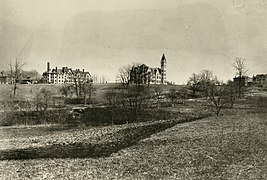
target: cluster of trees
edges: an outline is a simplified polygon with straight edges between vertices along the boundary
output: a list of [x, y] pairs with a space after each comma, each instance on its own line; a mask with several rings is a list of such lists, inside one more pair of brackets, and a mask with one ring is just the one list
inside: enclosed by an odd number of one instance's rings
[[[10, 62], [8, 63], [8, 67], [7, 71], [10, 76], [12, 79], [12, 86], [9, 97], [10, 97], [13, 99], [15, 99], [17, 94], [18, 82], [19, 82], [23, 79], [26, 79], [30, 77], [31, 79], [35, 79], [36, 80], [41, 81], [41, 75], [35, 70], [27, 71], [23, 70], [23, 66], [24, 67], [26, 63], [18, 59], [17, 58], [14, 62]], [[3, 75], [4, 73], [2, 70], [1, 74]]]
[[101, 76], [96, 74], [92, 74], [91, 78], [94, 83], [97, 83], [104, 84], [109, 82], [109, 79], [104, 76]]
[[91, 98], [94, 91], [95, 91], [95, 87], [93, 86], [93, 82], [92, 80], [88, 81], [85, 81], [83, 78], [79, 77], [74, 77], [74, 84], [65, 84], [60, 88], [60, 92], [67, 98], [73, 98], [74, 93], [76, 97], [76, 100], [78, 100], [78, 102], [83, 102], [84, 104], [91, 103]]
[[220, 83], [216, 76], [214, 76], [212, 71], [208, 70], [202, 70], [199, 74], [193, 73], [191, 77], [189, 78], [188, 83], [189, 86], [192, 91], [192, 96], [194, 97], [196, 94], [196, 92], [200, 92], [204, 93], [205, 97], [208, 98], [208, 96], [209, 88], [213, 85], [220, 85]]
[[139, 117], [144, 111], [148, 105], [148, 101], [150, 100], [150, 95], [149, 88], [143, 84], [142, 85], [140, 81], [133, 82], [135, 83], [130, 83], [130, 78], [131, 66], [125, 66], [119, 70], [119, 74], [118, 78], [121, 83], [121, 85], [114, 89], [112, 89], [106, 92], [105, 96], [111, 109], [111, 118], [114, 119], [114, 118], [117, 114], [116, 113], [118, 109], [120, 109], [123, 116], [128, 116], [129, 120], [130, 121], [134, 121], [138, 120]]
[[[45, 87], [41, 87], [38, 91], [33, 93], [33, 98], [31, 99], [25, 99], [24, 97], [18, 96], [14, 99], [11, 99], [7, 96], [3, 99], [2, 104], [4, 112], [23, 111], [42, 111], [44, 112], [50, 109], [59, 109], [65, 107], [65, 101], [62, 97], [54, 95], [50, 90]], [[8, 92], [4, 93], [8, 95]]]
[[[39, 76], [38, 72], [34, 71], [22, 71], [25, 63], [16, 58], [15, 62], [10, 62], [8, 65], [8, 71], [13, 78], [13, 81], [11, 85], [11, 90], [7, 89], [4, 93], [4, 98], [2, 102], [2, 109], [4, 110], [3, 114], [7, 117], [11, 119], [17, 114], [19, 114], [22, 116], [19, 118], [23, 118], [27, 117], [25, 121], [30, 123], [30, 119], [38, 116], [40, 120], [41, 118], [45, 122], [48, 120], [55, 119], [54, 116], [61, 117], [65, 114], [67, 110], [65, 104], [65, 98], [60, 97], [52, 93], [48, 88], [44, 87], [40, 88], [39, 91], [32, 93], [33, 97], [31, 100], [24, 99], [25, 97], [18, 95], [17, 91], [18, 87], [18, 83], [20, 79], [25, 77], [32, 76], [38, 77]], [[90, 102], [92, 93], [93, 93], [94, 89], [92, 81], [85, 81], [83, 77], [78, 76], [74, 78], [74, 84], [68, 85], [64, 85], [60, 90], [61, 93], [65, 95], [65, 97], [71, 97], [75, 94], [76, 98], [79, 102], [86, 103]]]
[[[54, 123], [58, 123], [65, 122], [68, 117], [66, 105], [64, 99], [53, 94], [50, 90], [45, 87], [41, 87], [37, 92], [32, 93], [33, 99], [26, 99], [25, 97], [17, 95], [14, 99], [7, 96], [5, 98], [1, 103], [3, 112], [1, 113], [2, 117], [0, 123], [2, 125], [7, 125], [22, 124], [29, 125], [27, 124]], [[7, 95], [10, 92], [6, 92]]]
[[122, 116], [126, 117], [131, 121], [137, 121], [142, 118], [145, 113], [147, 113], [147, 109], [155, 108], [159, 109], [163, 99], [166, 101], [171, 102], [172, 106], [174, 107], [178, 99], [184, 99], [184, 94], [180, 92], [173, 88], [171, 88], [169, 92], [165, 91], [164, 93], [162, 86], [154, 86], [147, 84], [143, 84], [143, 75], [141, 71], [139, 73], [138, 69], [135, 69], [135, 80], [131, 82], [130, 76], [133, 69], [137, 65], [129, 65], [123, 67], [119, 69], [119, 74], [118, 72], [117, 80], [121, 83], [116, 88], [111, 89], [105, 93], [105, 97], [108, 103], [111, 113], [111, 119], [114, 120], [120, 118]]
[[21, 78], [23, 79], [32, 78], [30, 79], [35, 79], [40, 81], [42, 78], [42, 76], [35, 70], [25, 71], [27, 70], [22, 70], [21, 74]]
[[[106, 97], [109, 102], [110, 106], [115, 108], [122, 107], [129, 109], [132, 117], [136, 120], [149, 103], [153, 98], [157, 103], [157, 108], [159, 109], [161, 100], [163, 96], [171, 101], [172, 106], [174, 107], [178, 100], [182, 100], [188, 97], [188, 93], [179, 91], [179, 92], [173, 88], [169, 90], [167, 94], [163, 94], [163, 90], [159, 86], [155, 87], [151, 90], [149, 86], [142, 84], [141, 79], [141, 74], [139, 79], [138, 77], [139, 73], [136, 73], [135, 81], [130, 84], [130, 75], [133, 66], [123, 66], [119, 71], [118, 79], [121, 83], [123, 89], [114, 91], [114, 90], [107, 92]], [[212, 71], [208, 70], [203, 70], [199, 73], [193, 73], [188, 82], [188, 86], [191, 91], [191, 97], [204, 97], [211, 111], [212, 111], [218, 116], [223, 108], [233, 108], [236, 101], [242, 97], [244, 93], [244, 86], [241, 82], [237, 83], [229, 80], [227, 83], [224, 83], [215, 76]], [[237, 57], [233, 65], [237, 73], [238, 77], [243, 77], [247, 71], [244, 58]]]
[[207, 99], [212, 111], [214, 111], [216, 114], [218, 116], [223, 108], [233, 108], [234, 104], [236, 100], [242, 97], [245, 91], [244, 86], [245, 85], [241, 83], [241, 77], [243, 77], [247, 71], [245, 64], [245, 59], [243, 58], [237, 57], [233, 66], [236, 69], [239, 81], [238, 83], [229, 80], [227, 83], [222, 83], [222, 81], [219, 81], [217, 77], [213, 75], [212, 71], [206, 70], [204, 70], [197, 74], [195, 73], [194, 72], [188, 81], [188, 84], [192, 92], [192, 96], [195, 97], [197, 92], [198, 92]]
[[[228, 81], [227, 83], [224, 83], [217, 78], [211, 70], [202, 70], [201, 72], [192, 74], [188, 81], [188, 85], [191, 95], [185, 90], [183, 91], [172, 88], [163, 92], [162, 86], [150, 86], [142, 83], [142, 74], [135, 73], [135, 81], [130, 82], [131, 71], [133, 66], [128, 65], [121, 68], [117, 77], [120, 82], [119, 86], [112, 88], [105, 93], [105, 97], [108, 103], [110, 117], [112, 122], [118, 119], [126, 118], [128, 122], [138, 121], [142, 115], [146, 113], [146, 110], [151, 107], [159, 109], [162, 103], [162, 100], [166, 101], [174, 107], [180, 101], [182, 104], [184, 99], [191, 97], [201, 97], [205, 98], [211, 110], [218, 116], [223, 108], [232, 108], [237, 100], [242, 97], [244, 90], [243, 84], [239, 82]], [[88, 104], [92, 102], [91, 99], [95, 89], [92, 81], [87, 81], [81, 76], [74, 77], [74, 84], [64, 84], [60, 89], [61, 94], [65, 96], [65, 98], [54, 96], [49, 89], [44, 87], [34, 94], [34, 98], [31, 102], [20, 99], [17, 95], [17, 80], [23, 76], [23, 69], [24, 63], [17, 60], [13, 64], [9, 63], [9, 69], [15, 80], [12, 85], [12, 89], [4, 103], [4, 108], [5, 112], [13, 112], [16, 108], [19, 110], [40, 112], [44, 116], [55, 110], [59, 112], [63, 112], [65, 108], [66, 99], [73, 100], [77, 100], [76, 104]], [[236, 69], [238, 77], [242, 77], [246, 72], [245, 59], [241, 58], [236, 58], [233, 67]]]

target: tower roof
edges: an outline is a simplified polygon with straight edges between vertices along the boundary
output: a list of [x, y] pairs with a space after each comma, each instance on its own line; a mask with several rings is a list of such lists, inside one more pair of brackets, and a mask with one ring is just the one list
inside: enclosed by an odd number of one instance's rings
[[161, 60], [166, 60], [164, 53], [163, 54]]

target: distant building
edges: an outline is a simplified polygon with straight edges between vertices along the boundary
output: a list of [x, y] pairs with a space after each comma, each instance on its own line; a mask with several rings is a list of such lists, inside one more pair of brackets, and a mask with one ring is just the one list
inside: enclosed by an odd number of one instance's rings
[[0, 84], [13, 84], [14, 82], [14, 78], [15, 77], [11, 76], [11, 74], [5, 74], [5, 73], [3, 70], [0, 75]]
[[4, 75], [1, 75], [0, 78], [0, 84], [8, 84], [8, 76]]
[[246, 87], [247, 86], [251, 86], [252, 84], [252, 78], [247, 76], [244, 76], [240, 77], [235, 77], [234, 76], [233, 81], [236, 85], [240, 85]]
[[55, 69], [50, 69], [50, 64], [51, 63], [47, 62], [47, 71], [43, 73], [43, 79], [45, 83], [52, 84], [60, 84], [71, 83], [75, 83], [75, 81], [82, 81], [87, 82], [91, 81], [91, 76], [89, 72], [85, 72], [84, 69], [81, 70], [79, 69], [72, 70], [74, 69], [66, 67], [62, 67], [62, 69], [58, 69], [56, 66]]
[[262, 86], [260, 87], [265, 86], [267, 86], [267, 74], [257, 74], [257, 75], [252, 77], [253, 81], [253, 84], [257, 86]]
[[258, 75], [251, 77], [253, 78], [246, 76], [238, 77], [234, 77], [233, 80], [235, 84], [239, 85], [240, 82], [241, 86], [258, 86], [260, 87], [267, 86], [267, 74], [256, 74]]
[[38, 83], [38, 79], [36, 78], [26, 77], [28, 78], [23, 78], [18, 81], [20, 84], [37, 84]]
[[163, 53], [160, 63], [161, 61], [161, 68], [152, 68], [144, 64], [137, 66], [132, 67], [132, 69], [130, 73], [130, 83], [137, 83], [137, 82], [141, 84], [167, 84], [166, 71], [166, 59], [164, 54]]

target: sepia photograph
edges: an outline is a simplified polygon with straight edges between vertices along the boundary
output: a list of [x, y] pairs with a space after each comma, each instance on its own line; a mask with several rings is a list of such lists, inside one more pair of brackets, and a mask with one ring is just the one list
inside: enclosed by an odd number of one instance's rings
[[67, 179], [92, 180], [213, 180], [267, 180], [267, 0], [78, 0], [0, 0], [0, 180], [63, 180]]

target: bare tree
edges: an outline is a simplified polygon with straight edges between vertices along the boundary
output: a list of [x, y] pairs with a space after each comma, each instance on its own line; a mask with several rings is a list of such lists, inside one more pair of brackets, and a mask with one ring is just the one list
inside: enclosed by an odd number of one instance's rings
[[[126, 102], [128, 103], [128, 107], [130, 107], [131, 115], [134, 121], [135, 121], [141, 116], [144, 111], [148, 106], [148, 104], [150, 97], [149, 88], [143, 84], [142, 83], [141, 76], [137, 75], [135, 81], [131, 82], [131, 84], [128, 82], [124, 88], [126, 88], [126, 96], [123, 97], [126, 97]], [[136, 72], [139, 73], [141, 72]]]
[[162, 89], [160, 86], [158, 86], [154, 87], [154, 89], [155, 97], [157, 101], [157, 107], [159, 110], [160, 102], [163, 90]]
[[247, 67], [246, 69], [245, 61], [246, 59], [241, 57], [237, 57], [236, 56], [235, 61], [233, 65], [234, 68], [236, 69], [238, 77], [238, 96], [241, 97], [242, 91], [242, 87], [244, 86], [242, 82], [242, 77], [244, 77], [247, 72]]
[[120, 92], [113, 89], [110, 89], [112, 90], [108, 90], [105, 94], [105, 97], [107, 100], [109, 104], [111, 115], [111, 123], [114, 124], [114, 122], [116, 115], [120, 115], [125, 112], [121, 112], [118, 114], [116, 113], [116, 109], [121, 108], [120, 93]]
[[123, 88], [127, 88], [129, 84], [130, 80], [130, 75], [132, 67], [133, 66], [127, 65], [129, 66], [124, 66], [119, 69], [119, 74], [117, 76], [118, 81], [122, 84]]
[[93, 87], [93, 83], [91, 80], [90, 82], [86, 82], [81, 84], [81, 94], [83, 94], [84, 103], [85, 105], [88, 101], [90, 104], [91, 100], [91, 97], [94, 91], [96, 90], [94, 86]]
[[11, 74], [12, 82], [12, 98], [14, 99], [16, 97], [17, 83], [19, 79], [22, 74], [22, 67], [26, 64], [21, 61], [17, 59], [16, 59], [14, 63], [11, 62], [8, 64], [10, 73]]
[[209, 95], [209, 90], [210, 86], [213, 86], [214, 84], [218, 84], [218, 81], [216, 76], [214, 76], [212, 71], [208, 70], [202, 70], [200, 73], [200, 89], [203, 91], [206, 98], [207, 99]]
[[220, 113], [223, 108], [227, 107], [228, 101], [229, 99], [227, 95], [225, 87], [213, 85], [212, 85], [208, 87], [209, 94], [208, 92], [209, 97], [208, 100], [209, 106], [214, 113], [215, 111], [215, 113], [218, 117]]
[[[73, 84], [76, 96], [78, 97], [76, 98], [82, 98], [82, 91], [84, 91], [85, 84], [88, 83], [84, 75], [78, 72], [74, 72], [73, 79], [74, 84]], [[92, 83], [92, 80], [90, 80], [90, 83]]]
[[80, 75], [79, 77], [76, 73], [73, 77], [74, 85], [75, 92], [78, 99], [81, 95], [81, 92], [80, 94], [81, 90], [81, 80]]
[[134, 63], [136, 64], [132, 65], [125, 66], [120, 68], [118, 74], [117, 79], [120, 83], [122, 86], [122, 88], [119, 92], [118, 98], [120, 99], [118, 103], [121, 103], [121, 108], [123, 108], [125, 112], [130, 113], [130, 116], [131, 120], [136, 121], [141, 116], [145, 109], [146, 108], [147, 108], [150, 97], [149, 90], [147, 87], [142, 84], [141, 76], [139, 75], [141, 71], [140, 72], [138, 68], [137, 69], [138, 72], [134, 72], [136, 76], [134, 81], [130, 82], [131, 78], [131, 73], [134, 67], [140, 67], [138, 63]]
[[233, 66], [237, 71], [238, 76], [240, 77], [244, 76], [247, 72], [247, 67], [246, 69], [245, 60], [247, 59], [240, 57], [236, 57]]
[[47, 111], [48, 111], [49, 107], [51, 107], [51, 101], [52, 95], [51, 91], [44, 87], [42, 87], [35, 95], [34, 101], [35, 105], [36, 111], [38, 111], [42, 114], [43, 122], [44, 123], [46, 123], [47, 115], [49, 115]]
[[178, 94], [176, 90], [173, 88], [171, 88], [168, 94], [169, 99], [171, 100], [172, 106], [173, 107], [175, 107], [175, 104], [178, 98]]
[[103, 83], [107, 83], [106, 77], [104, 76], [103, 75], [100, 79], [100, 83], [105, 84]]
[[230, 108], [233, 108], [234, 107], [234, 103], [237, 101], [238, 93], [238, 88], [234, 83], [233, 81], [228, 81], [228, 83], [226, 85], [225, 90], [228, 97], [229, 102], [230, 106]]
[[94, 73], [91, 77], [91, 78], [94, 83], [98, 83], [98, 76], [95, 74]]
[[70, 93], [71, 95], [71, 87], [73, 86], [66, 84], [65, 84], [60, 88], [60, 92], [67, 98]]
[[141, 84], [137, 84], [133, 85], [130, 85], [126, 90], [126, 94], [125, 99], [126, 97], [126, 102], [128, 102], [128, 107], [130, 107], [131, 115], [132, 119], [136, 121], [147, 107], [150, 97], [149, 89], [148, 87]]
[[190, 88], [192, 91], [192, 96], [195, 96], [196, 91], [198, 91], [200, 87], [200, 80], [201, 82], [200, 74], [197, 74], [193, 73], [191, 77], [189, 79], [187, 83], [190, 87]]

